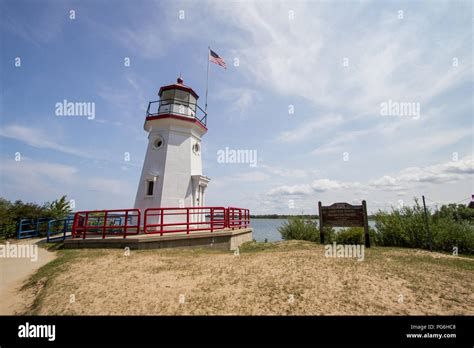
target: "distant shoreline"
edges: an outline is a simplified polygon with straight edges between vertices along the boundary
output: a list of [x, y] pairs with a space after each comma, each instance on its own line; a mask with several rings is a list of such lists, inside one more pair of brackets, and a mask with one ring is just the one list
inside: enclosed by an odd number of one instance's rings
[[[268, 215], [250, 215], [251, 220], [252, 219], [285, 219], [299, 217], [297, 218], [312, 219], [319, 219], [319, 215], [286, 215], [270, 214]], [[368, 219], [370, 220], [374, 220], [376, 216], [372, 215], [368, 215]]]

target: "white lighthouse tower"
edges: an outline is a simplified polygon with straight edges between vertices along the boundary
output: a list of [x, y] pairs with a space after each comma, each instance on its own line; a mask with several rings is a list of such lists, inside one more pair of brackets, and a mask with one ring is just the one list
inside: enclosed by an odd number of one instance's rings
[[189, 87], [184, 85], [183, 78], [179, 77], [176, 84], [161, 87], [158, 93], [160, 100], [149, 103], [144, 128], [148, 133], [148, 145], [136, 196], [135, 207], [143, 212], [147, 208], [174, 207], [203, 207], [205, 202], [205, 191], [210, 179], [202, 174], [201, 145], [201, 138], [207, 132], [206, 121], [207, 115], [197, 104], [198, 95]]

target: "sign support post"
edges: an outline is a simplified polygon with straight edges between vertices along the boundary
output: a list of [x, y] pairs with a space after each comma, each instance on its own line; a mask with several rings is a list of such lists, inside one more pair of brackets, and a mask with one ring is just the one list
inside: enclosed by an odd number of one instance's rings
[[322, 202], [320, 201], [318, 202], [319, 220], [320, 238], [320, 243], [323, 244], [325, 243], [325, 238], [323, 226], [323, 222], [322, 207]]
[[364, 201], [363, 199], [362, 203], [364, 219], [364, 223], [365, 247], [370, 248], [370, 240], [368, 224], [367, 207], [365, 199]]

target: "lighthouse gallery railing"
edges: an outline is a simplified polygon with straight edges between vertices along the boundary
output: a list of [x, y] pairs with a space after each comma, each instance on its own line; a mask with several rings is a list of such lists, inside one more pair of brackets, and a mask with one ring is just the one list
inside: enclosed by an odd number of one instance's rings
[[[205, 126], [207, 121], [207, 114], [197, 103], [193, 103], [184, 101], [178, 101], [175, 99], [164, 99], [162, 100], [154, 101], [150, 101], [147, 108], [146, 117], [154, 117], [169, 114], [175, 114], [181, 116], [191, 117], [197, 120]], [[170, 108], [166, 108], [166, 106], [170, 106]], [[178, 106], [176, 107], [171, 107], [172, 106]]]

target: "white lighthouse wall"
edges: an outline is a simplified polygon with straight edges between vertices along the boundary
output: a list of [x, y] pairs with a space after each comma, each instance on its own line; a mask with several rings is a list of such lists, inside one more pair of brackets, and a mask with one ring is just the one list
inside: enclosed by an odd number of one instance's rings
[[[164, 168], [163, 164], [166, 163], [166, 152], [165, 147], [166, 141], [161, 149], [154, 149], [154, 143], [158, 136], [164, 139], [163, 135], [158, 132], [153, 132], [149, 134], [148, 139], [149, 139], [146, 153], [142, 169], [142, 171], [135, 202], [135, 208], [140, 209], [144, 213], [145, 208], [156, 207], [160, 207], [162, 191]], [[154, 192], [153, 196], [147, 196], [147, 185], [149, 180], [154, 180]]]
[[[191, 153], [191, 175], [202, 175], [203, 170], [202, 169], [202, 158], [201, 151], [202, 153], [201, 144], [201, 139], [198, 137], [193, 135], [192, 139], [191, 139], [189, 152]], [[197, 153], [193, 150], [196, 143], [199, 147], [199, 151]]]
[[[150, 132], [148, 145], [134, 207], [140, 209], [143, 215], [146, 208], [173, 207], [192, 207], [195, 202], [192, 175], [202, 175], [201, 144], [201, 137], [206, 131], [200, 127], [190, 122], [169, 118], [171, 119], [160, 119], [149, 121], [145, 124], [145, 129]], [[155, 176], [154, 193], [152, 197], [146, 195], [147, 191], [147, 180], [152, 180]], [[166, 217], [164, 222], [186, 221], [184, 216]], [[163, 146], [158, 149], [154, 148], [155, 141], [158, 136], [163, 139]], [[193, 145], [199, 142], [199, 151], [197, 155], [193, 150]], [[158, 224], [157, 217], [151, 221]]]
[[166, 160], [164, 164], [164, 171], [161, 206], [166, 207], [177, 207], [181, 206], [188, 207], [192, 206], [191, 191], [191, 154], [189, 150], [191, 141], [190, 134], [183, 133], [179, 130], [168, 130], [165, 135], [167, 145], [166, 149], [167, 153]]

